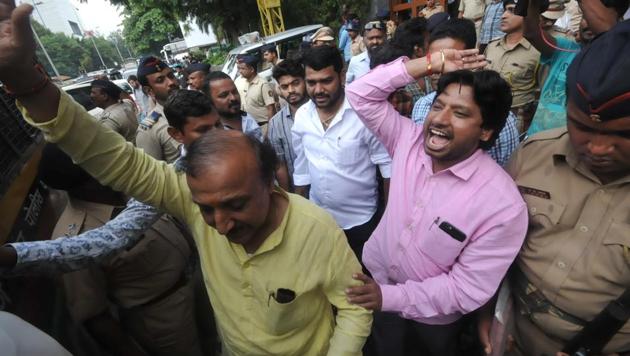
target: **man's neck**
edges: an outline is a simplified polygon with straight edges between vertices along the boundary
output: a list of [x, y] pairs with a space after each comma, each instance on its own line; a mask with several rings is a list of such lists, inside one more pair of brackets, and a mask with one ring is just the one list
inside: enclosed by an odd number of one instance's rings
[[[346, 95], [342, 92], [341, 96], [339, 97], [337, 102], [330, 106], [325, 108], [315, 107], [317, 108], [317, 112], [321, 120], [322, 119], [328, 119], [331, 115], [336, 115], [339, 110], [343, 105], [345, 96]], [[344, 89], [339, 89], [342, 90]]]
[[521, 30], [506, 34], [506, 43], [509, 45], [514, 46], [520, 42], [523, 37], [523, 32]]
[[116, 104], [117, 103], [119, 102], [117, 101], [109, 101], [105, 103], [104, 103], [102, 107], [101, 108], [105, 110], [106, 109]]
[[242, 119], [240, 114], [234, 115], [224, 114], [220, 114], [220, 119], [224, 126], [230, 129], [241, 131], [243, 131], [242, 128]]
[[290, 112], [292, 117], [294, 117], [296, 112], [302, 105], [308, 101], [308, 97], [305, 96], [299, 103], [289, 105]]
[[248, 82], [252, 82], [257, 76], [257, 74], [255, 74], [250, 77], [246, 77], [246, 79]]

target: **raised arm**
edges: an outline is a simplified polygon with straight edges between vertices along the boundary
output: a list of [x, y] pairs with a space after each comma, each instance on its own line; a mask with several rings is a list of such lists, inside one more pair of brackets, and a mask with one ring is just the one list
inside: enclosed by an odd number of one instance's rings
[[135, 200], [131, 200], [125, 209], [114, 219], [102, 226], [73, 237], [64, 237], [53, 240], [13, 243], [0, 247], [0, 268], [2, 276], [7, 276], [31, 274], [47, 274], [73, 271], [85, 268], [135, 244], [146, 230], [163, 215], [158, 210]]
[[524, 37], [545, 57], [551, 57], [555, 50], [552, 46], [556, 46], [556, 39], [540, 27], [540, 0], [529, 0], [527, 11], [527, 15], [524, 19], [523, 25], [524, 27]]

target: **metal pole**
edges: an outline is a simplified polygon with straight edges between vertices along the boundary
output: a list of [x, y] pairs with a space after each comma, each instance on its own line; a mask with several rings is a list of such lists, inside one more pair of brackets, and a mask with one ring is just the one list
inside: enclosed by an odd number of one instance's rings
[[52, 68], [55, 74], [59, 79], [60, 75], [51, 58], [47, 52], [34, 28], [31, 26], [33, 32], [36, 40], [43, 52], [48, 61]]
[[114, 42], [115, 46], [115, 47], [118, 53], [120, 58], [121, 58], [121, 66], [123, 65], [125, 61], [120, 51], [118, 45], [118, 41], [116, 37]]
[[92, 42], [100, 60], [102, 64], [104, 70], [105, 69], [107, 68], [104, 62], [99, 50], [98, 49], [94, 40], [94, 36], [92, 35], [91, 34], [90, 38]]

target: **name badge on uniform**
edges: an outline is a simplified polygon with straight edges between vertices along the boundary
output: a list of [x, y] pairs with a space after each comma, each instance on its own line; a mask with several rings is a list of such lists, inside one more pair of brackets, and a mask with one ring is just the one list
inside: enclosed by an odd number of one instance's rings
[[520, 193], [524, 195], [525, 194], [535, 196], [540, 198], [549, 200], [551, 198], [549, 192], [529, 187], [518, 185], [518, 189]]

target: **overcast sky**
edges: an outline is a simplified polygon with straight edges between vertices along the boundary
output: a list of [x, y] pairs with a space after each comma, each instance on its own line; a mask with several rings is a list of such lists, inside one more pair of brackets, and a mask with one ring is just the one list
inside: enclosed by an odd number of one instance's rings
[[77, 0], [70, 0], [77, 9], [85, 30], [94, 30], [105, 36], [118, 29], [122, 30], [122, 8], [118, 8], [114, 6], [107, 0], [87, 0], [87, 2], [82, 3]]

